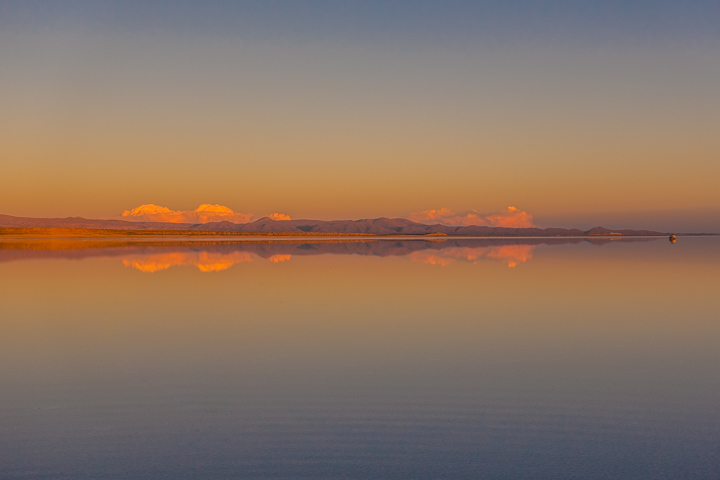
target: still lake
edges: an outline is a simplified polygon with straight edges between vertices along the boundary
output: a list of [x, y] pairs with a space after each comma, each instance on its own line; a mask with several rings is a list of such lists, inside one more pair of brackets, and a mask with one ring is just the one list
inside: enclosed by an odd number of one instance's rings
[[419, 479], [720, 479], [720, 237], [680, 237], [674, 245], [665, 238], [488, 239], [321, 241], [317, 240], [257, 241], [0, 240], [0, 479], [66, 478]]

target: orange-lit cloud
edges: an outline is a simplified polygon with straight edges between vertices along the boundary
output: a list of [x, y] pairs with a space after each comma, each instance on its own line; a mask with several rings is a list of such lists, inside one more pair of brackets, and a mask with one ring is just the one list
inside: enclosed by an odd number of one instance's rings
[[134, 256], [123, 258], [123, 265], [134, 268], [144, 272], [151, 273], [167, 269], [174, 266], [194, 266], [203, 272], [212, 272], [225, 270], [238, 263], [248, 262], [252, 262], [252, 256], [247, 252], [234, 252], [230, 254], [220, 254], [205, 252], [174, 252], [170, 253], [166, 253]]
[[270, 256], [272, 257], [267, 258], [267, 260], [273, 263], [279, 263], [287, 261], [291, 259], [291, 255], [289, 254], [277, 254], [275, 255]]
[[284, 220], [291, 220], [291, 218], [289, 215], [280, 213], [273, 213], [267, 216], [267, 217], [273, 220], [279, 221]]
[[429, 210], [410, 214], [408, 218], [413, 221], [421, 223], [438, 223], [451, 226], [468, 226], [472, 225], [479, 226], [505, 227], [512, 228], [522, 228], [537, 227], [533, 222], [533, 216], [512, 206], [508, 208], [499, 212], [488, 214], [482, 214], [474, 210], [467, 211], [462, 213], [456, 213], [447, 208], [443, 208], [435, 210]]
[[122, 214], [123, 220], [142, 221], [169, 222], [174, 223], [189, 223], [200, 224], [212, 222], [227, 221], [238, 223], [244, 223], [249, 222], [253, 215], [249, 214], [238, 213], [225, 206], [206, 204], [200, 205], [196, 210], [190, 211], [174, 211], [167, 208], [151, 204], [145, 204], [130, 210], [125, 210]]
[[506, 245], [504, 246], [469, 248], [458, 247], [437, 251], [418, 251], [414, 252], [409, 255], [411, 261], [419, 262], [434, 265], [446, 266], [459, 261], [471, 262], [474, 263], [480, 259], [485, 258], [504, 261], [511, 268], [532, 258], [532, 253], [535, 247], [532, 245]]

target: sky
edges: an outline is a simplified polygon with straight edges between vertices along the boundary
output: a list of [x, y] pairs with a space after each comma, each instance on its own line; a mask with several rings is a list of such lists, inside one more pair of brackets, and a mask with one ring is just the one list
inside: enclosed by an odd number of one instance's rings
[[592, 1], [305, 1], [49, 2], [0, 0], [0, 213], [19, 216], [113, 218], [144, 204], [191, 212], [203, 205], [220, 205], [255, 219], [272, 213], [293, 218], [340, 219], [407, 217], [432, 210], [489, 215], [514, 207], [530, 215], [537, 226], [639, 228], [720, 233], [720, 6], [719, 2]]

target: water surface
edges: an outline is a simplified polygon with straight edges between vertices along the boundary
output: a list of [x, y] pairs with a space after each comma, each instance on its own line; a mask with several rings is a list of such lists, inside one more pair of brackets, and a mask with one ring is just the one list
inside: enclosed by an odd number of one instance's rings
[[317, 241], [313, 240], [248, 241], [4, 240], [0, 245], [0, 478], [261, 478], [718, 479], [720, 472], [720, 239], [682, 237], [673, 245], [665, 239], [470, 239]]

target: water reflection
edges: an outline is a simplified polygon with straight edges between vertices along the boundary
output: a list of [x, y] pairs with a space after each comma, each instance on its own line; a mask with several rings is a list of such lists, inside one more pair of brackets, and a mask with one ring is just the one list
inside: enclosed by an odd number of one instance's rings
[[[167, 269], [174, 266], [194, 266], [203, 272], [215, 272], [225, 270], [238, 263], [249, 262], [253, 261], [252, 256], [247, 252], [238, 251], [227, 254], [221, 253], [212, 253], [204, 251], [198, 252], [192, 251], [190, 252], [178, 251], [158, 254], [136, 254], [123, 257], [122, 261], [125, 266], [134, 268], [141, 271], [151, 273]], [[268, 260], [275, 261], [279, 261], [272, 258]]]
[[208, 240], [196, 241], [182, 240], [176, 241], [80, 240], [68, 240], [6, 241], [0, 242], [0, 262], [36, 258], [55, 258], [78, 259], [93, 257], [120, 257], [123, 265], [148, 273], [158, 272], [177, 266], [193, 266], [203, 272], [216, 272], [226, 270], [236, 264], [251, 262], [256, 259], [277, 263], [289, 261], [294, 256], [323, 255], [406, 256], [413, 262], [439, 266], [447, 266], [457, 262], [477, 263], [486, 260], [499, 261], [511, 268], [531, 260], [535, 249], [541, 245], [562, 245], [586, 243], [598, 246], [621, 242], [649, 242], [657, 238], [531, 238], [461, 239], [420, 239], [416, 240], [396, 239], [349, 240], [268, 240], [220, 241]]
[[537, 247], [534, 245], [502, 245], [504, 246], [486, 247], [451, 247], [436, 253], [424, 251], [418, 251], [414, 252], [409, 255], [412, 261], [426, 263], [434, 265], [447, 266], [457, 261], [464, 261], [474, 263], [482, 259], [491, 259], [503, 261], [511, 268], [532, 258], [533, 250]]
[[0, 262], [36, 258], [54, 258], [77, 259], [93, 257], [120, 257], [123, 265], [148, 273], [158, 272], [177, 266], [193, 266], [204, 272], [216, 272], [226, 270], [234, 265], [259, 259], [277, 263], [289, 261], [293, 256], [324, 255], [407, 256], [411, 261], [439, 266], [447, 266], [457, 262], [475, 263], [485, 260], [501, 261], [511, 268], [532, 259], [534, 249], [540, 245], [561, 245], [587, 243], [599, 246], [620, 242], [649, 242], [656, 238], [531, 238], [461, 239], [420, 239], [416, 240], [398, 239], [348, 240], [245, 240], [241, 241], [187, 240], [13, 240], [0, 241]]
[[0, 478], [226, 478], [551, 479], [650, 478], [662, 480], [720, 478], [720, 295], [720, 242], [718, 238], [683, 238], [674, 246], [664, 239], [549, 238], [503, 239], [366, 239], [343, 242], [297, 239], [291, 241], [157, 240], [0, 240], [0, 447]]

